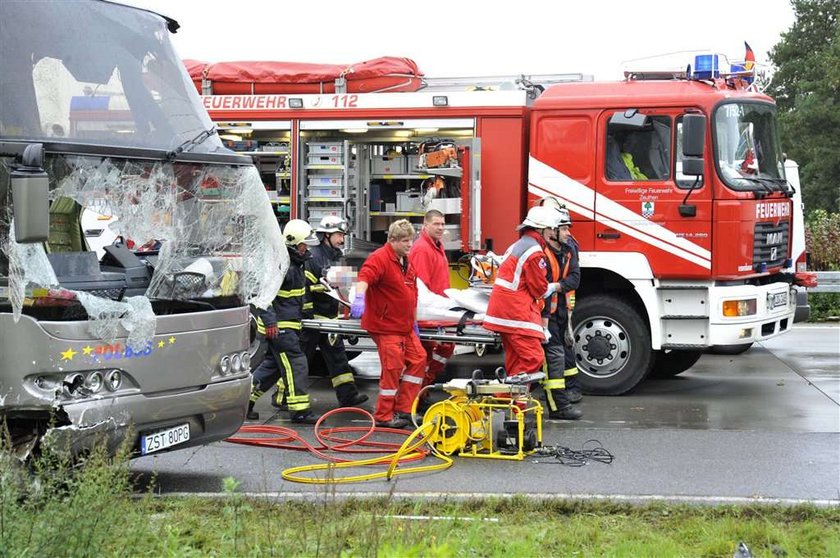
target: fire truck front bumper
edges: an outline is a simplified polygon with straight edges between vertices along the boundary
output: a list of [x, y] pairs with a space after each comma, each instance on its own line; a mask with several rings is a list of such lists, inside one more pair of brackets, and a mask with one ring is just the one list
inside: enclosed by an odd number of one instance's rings
[[797, 304], [796, 291], [787, 283], [779, 282], [760, 286], [749, 285], [713, 287], [710, 292], [710, 345], [738, 345], [760, 341], [771, 338], [787, 331], [793, 326]]

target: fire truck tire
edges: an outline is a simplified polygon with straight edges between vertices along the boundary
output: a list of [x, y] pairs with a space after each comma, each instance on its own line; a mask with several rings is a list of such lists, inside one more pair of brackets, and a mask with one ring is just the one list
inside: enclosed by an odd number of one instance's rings
[[752, 347], [753, 343], [743, 343], [745, 344], [731, 345], [716, 345], [709, 348], [709, 352], [713, 354], [724, 355], [738, 355], [744, 353]]
[[638, 311], [618, 297], [611, 295], [596, 295], [580, 299], [573, 313], [573, 328], [575, 340], [575, 354], [581, 387], [585, 393], [599, 395], [618, 395], [628, 392], [644, 380], [653, 365], [654, 354], [651, 348], [649, 329]]
[[657, 351], [654, 363], [650, 373], [650, 377], [661, 378], [670, 378], [688, 370], [700, 359], [705, 351], [672, 351], [668, 352], [662, 351]]

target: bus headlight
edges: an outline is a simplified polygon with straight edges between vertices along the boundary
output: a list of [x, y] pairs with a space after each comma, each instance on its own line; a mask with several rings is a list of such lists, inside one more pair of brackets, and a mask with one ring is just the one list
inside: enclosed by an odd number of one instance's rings
[[110, 391], [117, 391], [121, 387], [123, 379], [122, 372], [118, 369], [113, 369], [106, 374], [105, 379], [105, 384], [106, 388]]
[[219, 364], [221, 375], [225, 376], [230, 372], [231, 366], [231, 360], [229, 356], [225, 354], [220, 360]]
[[98, 393], [103, 389], [104, 385], [104, 380], [102, 375], [100, 371], [95, 371], [87, 375], [86, 383], [86, 387], [93, 393]]

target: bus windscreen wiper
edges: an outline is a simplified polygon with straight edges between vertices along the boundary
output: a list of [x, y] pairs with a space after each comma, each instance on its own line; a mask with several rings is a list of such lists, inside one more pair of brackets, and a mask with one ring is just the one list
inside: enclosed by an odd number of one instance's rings
[[216, 134], [217, 130], [214, 125], [210, 128], [202, 131], [193, 138], [187, 140], [174, 149], [167, 153], [167, 159], [172, 160], [181, 153], [188, 152], [205, 141], [210, 137]]

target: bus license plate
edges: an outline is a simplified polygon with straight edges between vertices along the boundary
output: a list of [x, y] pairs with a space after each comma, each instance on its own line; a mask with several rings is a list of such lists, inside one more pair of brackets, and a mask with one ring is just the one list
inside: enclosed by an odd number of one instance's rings
[[786, 307], [788, 304], [788, 292], [786, 291], [776, 293], [771, 293], [767, 295], [767, 304], [768, 310], [772, 310], [776, 308], [782, 307]]
[[171, 447], [185, 442], [190, 439], [190, 428], [188, 423], [150, 434], [143, 435], [141, 439], [141, 454], [144, 455]]

